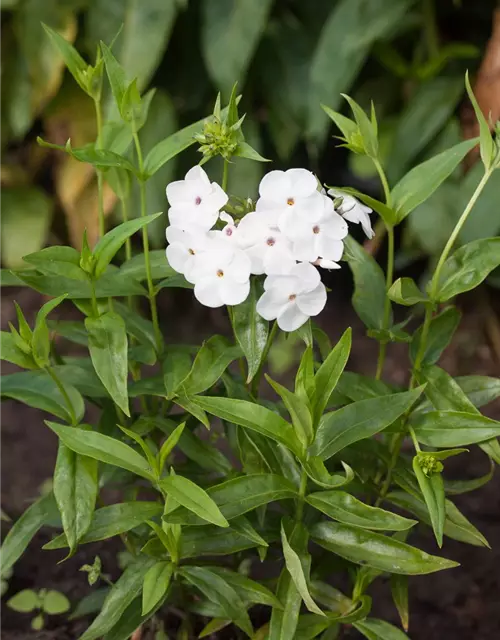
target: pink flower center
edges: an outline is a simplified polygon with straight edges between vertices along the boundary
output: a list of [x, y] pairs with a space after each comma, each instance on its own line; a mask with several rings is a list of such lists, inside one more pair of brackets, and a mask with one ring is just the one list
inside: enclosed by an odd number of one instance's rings
[[274, 237], [269, 237], [266, 242], [267, 245], [271, 247], [275, 245], [276, 241]]
[[196, 205], [200, 205], [202, 201], [201, 197], [199, 196], [198, 195], [195, 199], [195, 203]]
[[224, 274], [223, 270], [219, 269], [216, 273], [217, 277], [221, 278], [225, 275]]
[[320, 232], [320, 227], [317, 225], [315, 225], [312, 230], [314, 234], [319, 234]]
[[293, 302], [296, 298], [297, 297], [296, 294], [292, 294], [290, 295], [289, 296], [289, 301]]
[[225, 234], [228, 236], [231, 236], [233, 232], [232, 228], [231, 227], [227, 227], [225, 230]]

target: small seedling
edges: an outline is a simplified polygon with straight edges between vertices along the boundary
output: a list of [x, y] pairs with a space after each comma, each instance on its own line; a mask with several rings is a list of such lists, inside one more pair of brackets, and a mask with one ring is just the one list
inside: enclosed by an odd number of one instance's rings
[[65, 595], [58, 591], [54, 590], [41, 589], [37, 592], [30, 589], [24, 589], [16, 594], [8, 600], [7, 606], [13, 610], [22, 613], [28, 613], [37, 612], [31, 623], [32, 630], [40, 630], [45, 626], [45, 615], [59, 615], [68, 611], [71, 605]]

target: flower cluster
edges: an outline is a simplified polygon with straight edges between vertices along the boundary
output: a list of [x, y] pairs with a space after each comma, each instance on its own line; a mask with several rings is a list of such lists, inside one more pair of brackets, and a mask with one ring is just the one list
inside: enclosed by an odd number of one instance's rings
[[320, 187], [315, 176], [305, 169], [274, 170], [265, 175], [260, 184], [255, 209], [236, 222], [224, 209], [229, 198], [217, 183], [211, 182], [201, 166], [195, 166], [186, 174], [185, 179], [168, 184], [166, 191], [170, 207], [168, 214], [170, 225], [166, 231], [168, 246], [166, 252], [170, 266], [193, 284], [195, 297], [206, 306], [238, 305], [246, 300], [250, 290], [250, 275], [265, 275], [264, 292], [257, 304], [257, 312], [267, 320], [275, 320], [283, 331], [295, 331], [310, 317], [319, 314], [326, 304], [326, 291], [316, 266], [331, 269], [338, 268], [343, 251], [343, 240], [348, 232], [347, 221], [361, 223], [367, 236], [373, 235], [368, 214], [372, 211], [350, 195], [330, 190], [333, 200]]

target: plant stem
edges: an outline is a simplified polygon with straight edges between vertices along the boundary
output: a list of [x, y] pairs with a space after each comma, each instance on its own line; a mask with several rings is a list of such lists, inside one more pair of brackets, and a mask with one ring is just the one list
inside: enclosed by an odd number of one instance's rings
[[378, 497], [375, 503], [376, 507], [380, 506], [381, 502], [383, 501], [389, 490], [392, 478], [392, 473], [396, 465], [402, 443], [406, 434], [402, 432], [396, 436], [391, 445], [391, 455], [385, 479], [383, 483]]
[[374, 164], [380, 178], [382, 185], [387, 206], [390, 207], [391, 205], [391, 195], [389, 185], [384, 171], [379, 159], [377, 158], [373, 158]]
[[[127, 198], [120, 198], [121, 206], [122, 218], [123, 222], [127, 222], [129, 218], [128, 213], [128, 203]], [[125, 242], [125, 252], [127, 261], [131, 259], [132, 255], [131, 240], [128, 236]]]
[[428, 56], [431, 60], [437, 57], [439, 53], [439, 37], [437, 28], [435, 11], [434, 0], [423, 0], [423, 13], [425, 34]]
[[275, 321], [268, 336], [266, 344], [263, 351], [262, 356], [261, 363], [252, 381], [251, 386], [251, 391], [252, 395], [256, 398], [258, 396], [258, 392], [260, 381], [262, 374], [263, 366], [266, 360], [273, 342], [275, 338], [278, 328], [277, 322]]
[[[100, 169], [96, 169], [98, 190], [98, 213], [99, 237], [103, 237], [105, 233], [104, 206], [103, 185], [103, 174]], [[100, 99], [94, 99], [97, 129], [97, 139], [96, 143], [97, 149], [100, 149], [102, 144], [102, 119]]]
[[94, 317], [97, 318], [100, 316], [98, 307], [94, 281], [91, 278], [90, 282], [91, 290], [92, 298], [91, 296], [92, 309]]
[[306, 471], [302, 468], [300, 482], [299, 495], [297, 500], [296, 517], [296, 521], [299, 522], [301, 521], [303, 514], [304, 502], [307, 484], [307, 476]]
[[222, 191], [226, 191], [228, 183], [228, 177], [229, 161], [226, 159], [224, 159], [223, 167], [222, 184]]
[[72, 426], [76, 426], [77, 422], [75, 411], [72, 403], [67, 392], [59, 378], [53, 369], [49, 365], [45, 369], [56, 385], [61, 393], [68, 408], [69, 413], [71, 420]]
[[[150, 258], [149, 251], [149, 242], [147, 226], [143, 226], [142, 231], [142, 237], [145, 262], [147, 286], [151, 312], [151, 316], [154, 330], [157, 352], [160, 353], [161, 349], [161, 344], [162, 338], [159, 326], [156, 298], [152, 279]], [[139, 180], [141, 211], [141, 217], [147, 216], [146, 205], [146, 184], [142, 176]], [[133, 136], [137, 155], [139, 171], [142, 175], [143, 171], [143, 157], [139, 139], [137, 134], [134, 130]]]

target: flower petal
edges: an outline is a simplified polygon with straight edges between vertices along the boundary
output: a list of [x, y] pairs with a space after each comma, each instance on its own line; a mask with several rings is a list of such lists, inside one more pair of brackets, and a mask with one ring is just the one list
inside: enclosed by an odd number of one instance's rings
[[310, 316], [316, 316], [322, 311], [325, 306], [327, 298], [326, 287], [320, 282], [314, 290], [298, 295], [296, 299], [296, 303], [301, 312]]
[[278, 325], [283, 331], [290, 332], [294, 331], [304, 324], [308, 320], [309, 316], [301, 311], [296, 303], [289, 303], [287, 306], [278, 317], [277, 320]]
[[279, 244], [276, 245], [265, 250], [263, 262], [264, 272], [268, 275], [280, 275], [285, 276], [291, 273], [296, 264], [296, 262], [289, 249]]
[[307, 262], [303, 262], [296, 265], [292, 271], [292, 275], [298, 278], [296, 294], [312, 291], [316, 287], [317, 287], [321, 280], [319, 272], [314, 266]]
[[289, 177], [282, 170], [273, 170], [266, 174], [262, 179], [259, 186], [259, 193], [261, 197], [274, 202], [278, 202], [291, 196], [291, 185]]
[[229, 305], [231, 306], [240, 304], [245, 301], [249, 294], [250, 288], [250, 283], [248, 279], [246, 282], [238, 282], [234, 280], [229, 276], [220, 279], [219, 292], [222, 300], [225, 305]]
[[179, 273], [184, 274], [186, 263], [190, 255], [186, 247], [179, 243], [170, 243], [166, 249], [166, 256], [169, 264], [173, 269]]
[[209, 307], [214, 308], [220, 307], [224, 305], [220, 292], [220, 286], [217, 278], [204, 278], [196, 283], [194, 289], [194, 294], [197, 300], [202, 304]]
[[286, 171], [286, 175], [292, 186], [292, 193], [289, 195], [293, 197], [303, 198], [307, 197], [317, 190], [318, 183], [316, 178], [312, 172], [302, 168], [293, 168]]
[[284, 297], [275, 291], [265, 291], [257, 302], [256, 309], [259, 314], [262, 317], [267, 320], [274, 320], [282, 313], [288, 304], [290, 304], [287, 297], [283, 298]]

